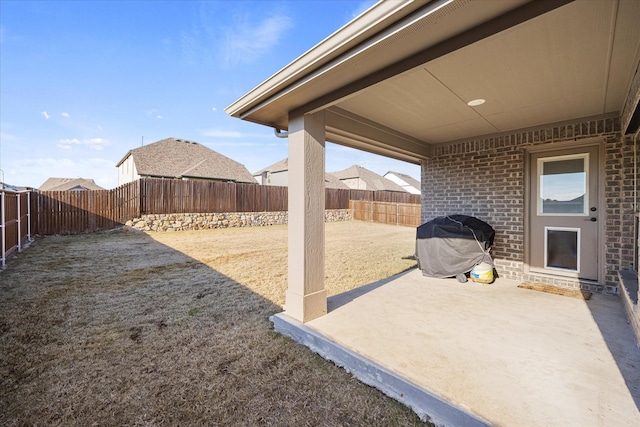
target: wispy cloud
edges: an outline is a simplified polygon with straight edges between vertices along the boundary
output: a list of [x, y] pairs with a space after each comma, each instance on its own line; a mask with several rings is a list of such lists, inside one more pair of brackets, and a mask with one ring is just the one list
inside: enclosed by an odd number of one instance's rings
[[43, 111], [42, 113], [41, 111], [42, 116], [47, 120], [51, 117], [50, 116], [47, 111]]
[[224, 29], [224, 43], [221, 47], [222, 53], [226, 63], [229, 65], [240, 64], [248, 64], [270, 52], [278, 43], [287, 30], [291, 27], [292, 21], [290, 17], [282, 14], [268, 16], [260, 22], [251, 21], [247, 16], [238, 17], [233, 21], [233, 25], [229, 26]]
[[54, 167], [58, 166], [65, 167], [71, 167], [75, 166], [75, 162], [67, 158], [59, 159], [49, 157], [46, 158], [23, 159], [17, 162], [19, 166], [23, 166], [30, 167], [28, 166], [45, 167]]
[[211, 128], [209, 129], [202, 129], [199, 131], [202, 136], [217, 138], [247, 139], [252, 138], [274, 138], [273, 134], [265, 133], [247, 133], [238, 131], [234, 131], [222, 129]]
[[109, 141], [105, 139], [101, 138], [97, 138], [83, 139], [71, 138], [73, 139], [62, 139], [58, 141], [57, 147], [63, 149], [70, 149], [74, 145], [82, 145], [87, 147], [93, 150], [99, 151], [104, 149], [104, 146], [109, 145]]
[[147, 116], [149, 117], [153, 117], [160, 120], [165, 119], [165, 116], [161, 115], [157, 109], [152, 109], [147, 112]]
[[62, 117], [69, 118], [70, 116], [70, 114], [66, 112], [62, 112], [61, 115]]
[[254, 8], [242, 2], [227, 3], [223, 8], [219, 2], [200, 2], [195, 9], [194, 18], [190, 27], [181, 29], [172, 39], [166, 38], [162, 40], [162, 49], [167, 52], [167, 57], [175, 57], [173, 50], [179, 46], [183, 59], [191, 65], [204, 63], [220, 65], [228, 67], [240, 64], [251, 64], [259, 58], [272, 52], [293, 24], [292, 18], [282, 11], [283, 7], [275, 2], [257, 2]]

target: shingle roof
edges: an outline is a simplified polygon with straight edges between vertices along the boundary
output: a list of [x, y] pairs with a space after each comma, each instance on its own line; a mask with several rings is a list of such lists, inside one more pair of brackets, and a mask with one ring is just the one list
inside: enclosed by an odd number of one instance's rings
[[337, 177], [334, 175], [329, 173], [325, 173], [325, 188], [342, 189], [349, 189], [349, 187], [345, 184]]
[[[288, 158], [285, 158], [253, 174], [255, 176], [260, 176], [265, 172], [269, 172], [274, 173], [288, 171]], [[344, 189], [348, 189], [350, 188], [334, 175], [325, 172], [325, 188]]]
[[379, 191], [383, 190], [387, 191], [406, 192], [403, 188], [386, 178], [358, 165], [355, 165], [343, 170], [331, 173], [341, 180], [344, 180], [358, 178], [366, 183], [366, 190], [370, 190]]
[[245, 166], [196, 142], [172, 138], [168, 138], [151, 144], [130, 150], [116, 166], [120, 165], [131, 155], [135, 164], [137, 172], [140, 176], [162, 177], [169, 178], [197, 178], [240, 182], [255, 183], [255, 180]]
[[419, 181], [412, 177], [406, 174], [401, 173], [392, 171], [388, 171], [385, 175], [392, 174], [396, 176], [415, 188], [420, 190], [421, 186], [421, 185]]
[[48, 178], [38, 189], [42, 191], [57, 191], [80, 190], [104, 190], [104, 188], [96, 184], [93, 179], [75, 178]]
[[277, 172], [288, 171], [288, 158], [279, 161], [253, 174], [254, 176], [258, 176], [265, 172]]

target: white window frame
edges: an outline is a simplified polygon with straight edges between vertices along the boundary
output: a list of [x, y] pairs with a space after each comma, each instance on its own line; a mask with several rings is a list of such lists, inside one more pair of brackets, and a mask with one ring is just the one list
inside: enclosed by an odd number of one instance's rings
[[[537, 161], [537, 170], [536, 177], [538, 185], [538, 194], [536, 195], [537, 203], [537, 216], [544, 216], [575, 217], [582, 217], [589, 216], [588, 205], [589, 207], [589, 180], [590, 176], [589, 165], [589, 153], [583, 153], [581, 154], [576, 154], [560, 156], [555, 156], [540, 158]], [[584, 212], [580, 213], [542, 213], [543, 206], [541, 194], [543, 194], [542, 173], [542, 167], [545, 161], [554, 161], [573, 160], [576, 159], [583, 159], [584, 163], [585, 179]]]

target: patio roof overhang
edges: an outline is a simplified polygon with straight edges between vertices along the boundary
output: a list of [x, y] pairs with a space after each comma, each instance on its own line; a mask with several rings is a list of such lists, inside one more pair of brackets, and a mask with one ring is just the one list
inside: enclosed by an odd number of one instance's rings
[[[619, 115], [625, 133], [633, 133], [640, 125], [640, 25], [640, 2], [633, 0], [572, 1], [568, 0], [533, 1], [521, 0], [436, 0], [432, 1], [379, 2], [228, 107], [225, 111], [232, 116], [282, 130], [289, 129], [289, 116], [324, 111], [326, 140], [340, 144], [415, 163], [429, 157], [434, 145], [594, 116]], [[485, 104], [473, 107], [466, 103], [476, 99], [486, 99]]]

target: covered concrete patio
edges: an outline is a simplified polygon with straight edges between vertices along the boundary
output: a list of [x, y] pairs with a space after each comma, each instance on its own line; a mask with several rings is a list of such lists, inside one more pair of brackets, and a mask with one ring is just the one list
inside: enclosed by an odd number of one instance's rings
[[518, 288], [519, 281], [497, 279], [493, 284], [459, 283], [454, 279], [434, 279], [425, 277], [416, 269], [328, 299], [328, 314], [303, 324], [284, 313], [272, 317], [276, 330], [291, 337], [351, 372], [362, 381], [376, 387], [411, 407], [423, 418], [444, 425], [561, 426], [640, 426], [640, 354], [635, 346], [632, 330], [625, 317], [619, 297], [596, 294], [587, 300]]

